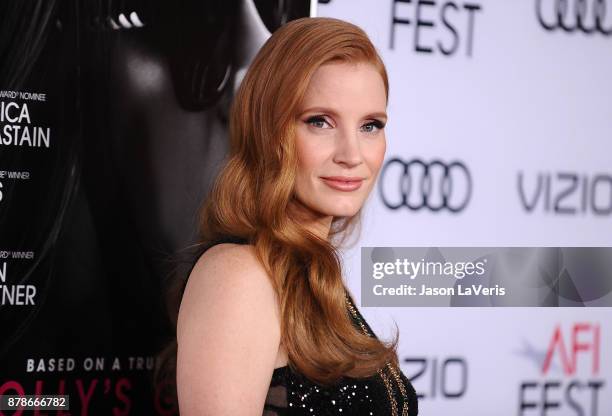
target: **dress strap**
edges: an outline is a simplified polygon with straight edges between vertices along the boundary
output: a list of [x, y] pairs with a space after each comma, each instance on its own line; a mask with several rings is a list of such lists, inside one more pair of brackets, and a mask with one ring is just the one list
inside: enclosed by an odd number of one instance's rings
[[354, 301], [347, 288], [345, 286], [345, 299], [348, 310], [353, 320], [364, 333], [372, 337], [378, 338], [377, 337], [374, 332], [365, 320], [359, 311]]
[[[388, 362], [385, 367], [378, 370], [378, 373], [384, 384], [387, 391], [393, 416], [399, 416], [399, 407], [398, 402], [395, 397], [394, 391], [391, 380], [394, 379], [399, 389], [402, 398], [401, 413], [402, 416], [408, 416], [408, 394], [406, 388], [402, 379], [401, 380], [400, 371], [392, 363]], [[349, 293], [345, 286], [345, 299], [350, 313], [354, 320], [366, 335], [377, 338], [374, 333], [356, 307]]]

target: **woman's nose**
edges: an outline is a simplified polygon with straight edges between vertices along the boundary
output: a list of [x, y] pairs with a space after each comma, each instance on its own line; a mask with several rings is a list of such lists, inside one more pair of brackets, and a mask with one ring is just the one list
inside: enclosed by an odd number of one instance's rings
[[358, 166], [363, 160], [358, 134], [358, 132], [351, 129], [339, 129], [336, 141], [336, 145], [334, 157], [334, 161], [337, 163], [346, 165], [348, 167]]

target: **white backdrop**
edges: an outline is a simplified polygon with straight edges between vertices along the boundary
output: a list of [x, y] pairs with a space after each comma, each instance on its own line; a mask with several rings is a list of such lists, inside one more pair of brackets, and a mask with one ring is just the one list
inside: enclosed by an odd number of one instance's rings
[[[317, 7], [316, 15], [342, 18], [360, 26], [368, 33], [386, 64], [390, 79], [389, 121], [386, 128], [388, 160], [461, 162], [470, 175], [472, 188], [468, 199], [468, 178], [457, 169], [449, 171], [450, 182], [443, 186], [443, 171], [432, 165], [428, 207], [442, 204], [442, 189], [447, 193], [449, 207], [467, 200], [464, 208], [454, 213], [446, 208], [390, 209], [384, 203], [379, 189], [392, 204], [401, 201], [399, 190], [400, 169], [391, 166], [369, 198], [359, 242], [344, 253], [348, 284], [354, 295], [360, 299], [360, 246], [612, 246], [612, 0], [474, 0], [462, 1], [410, 0], [332, 0]], [[612, 415], [612, 363], [609, 352], [612, 345], [612, 308], [557, 308], [361, 308], [364, 314], [380, 337], [390, 336], [396, 321], [400, 331], [400, 357], [404, 373], [411, 378], [420, 398], [421, 415]], [[422, 202], [422, 170], [412, 163], [413, 186], [406, 198], [412, 205]], [[557, 14], [568, 31], [558, 29]], [[551, 353], [549, 368], [545, 368], [547, 353]], [[405, 23], [392, 24], [393, 15]]]

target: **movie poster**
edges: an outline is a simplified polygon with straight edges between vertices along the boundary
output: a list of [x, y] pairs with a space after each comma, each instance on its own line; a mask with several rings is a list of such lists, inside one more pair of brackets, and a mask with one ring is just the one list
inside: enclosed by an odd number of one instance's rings
[[0, 328], [0, 395], [69, 395], [69, 410], [57, 414], [88, 415], [172, 415], [178, 413], [168, 386], [151, 381], [157, 353], [174, 334], [167, 315], [164, 289], [182, 270], [176, 254], [197, 239], [196, 214], [227, 152], [227, 116], [232, 96], [252, 57], [275, 29], [292, 19], [311, 15], [311, 1], [230, 0], [226, 1], [142, 1], [10, 0], [0, 4]]

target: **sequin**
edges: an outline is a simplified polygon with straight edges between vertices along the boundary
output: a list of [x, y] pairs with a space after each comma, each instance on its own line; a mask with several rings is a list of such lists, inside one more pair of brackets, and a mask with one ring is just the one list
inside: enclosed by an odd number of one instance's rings
[[[418, 412], [417, 396], [411, 383], [398, 368], [388, 364], [371, 377], [360, 379], [346, 377], [342, 378], [338, 384], [332, 387], [323, 387], [312, 382], [302, 375], [293, 371], [287, 366], [279, 368], [274, 371], [264, 409], [263, 416], [281, 416], [308, 415], [326, 416], [343, 415], [368, 416], [416, 416]], [[376, 336], [357, 309], [347, 291], [346, 300], [348, 309], [356, 325], [371, 336]]]

